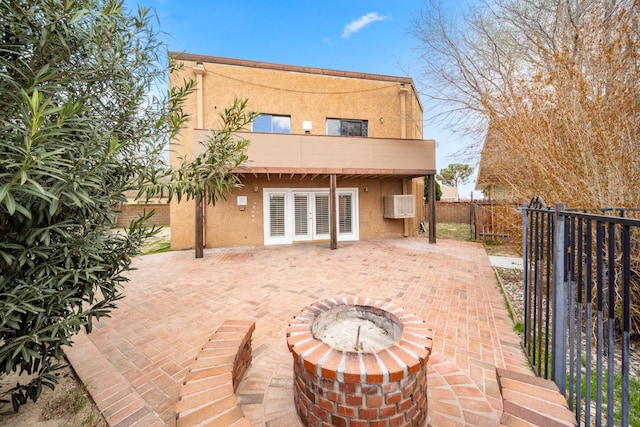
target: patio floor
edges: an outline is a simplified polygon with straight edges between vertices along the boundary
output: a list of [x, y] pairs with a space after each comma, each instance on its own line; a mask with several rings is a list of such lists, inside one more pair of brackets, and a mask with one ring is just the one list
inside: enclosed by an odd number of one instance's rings
[[330, 250], [327, 243], [279, 246], [206, 249], [203, 259], [195, 260], [193, 251], [168, 252], [135, 259], [124, 294], [112, 316], [97, 323], [90, 335], [76, 336], [74, 347], [64, 349], [71, 363], [111, 426], [174, 426], [176, 405], [182, 379], [198, 351], [220, 324], [227, 319], [253, 320], [256, 324], [253, 340], [253, 361], [237, 393], [245, 415], [256, 427], [300, 426], [293, 404], [292, 358], [287, 349], [285, 332], [289, 321], [299, 310], [314, 302], [334, 296], [359, 296], [391, 301], [413, 311], [434, 329], [433, 353], [428, 364], [428, 423], [432, 426], [498, 426], [501, 413], [501, 400], [495, 374], [495, 367], [530, 373], [503, 301], [488, 257], [481, 244], [443, 240], [432, 246], [424, 237], [338, 243], [338, 250]]

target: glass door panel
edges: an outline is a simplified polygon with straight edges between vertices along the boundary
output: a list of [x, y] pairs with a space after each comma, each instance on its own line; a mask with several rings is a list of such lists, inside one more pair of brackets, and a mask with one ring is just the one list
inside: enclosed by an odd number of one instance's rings
[[314, 239], [328, 239], [330, 235], [330, 224], [329, 193], [314, 193], [314, 212], [315, 216], [314, 227]]
[[349, 234], [353, 233], [353, 204], [352, 202], [353, 198], [352, 194], [348, 193], [343, 193], [338, 195], [338, 226], [339, 224], [338, 233], [341, 234]]
[[309, 204], [310, 195], [307, 193], [294, 193], [293, 197], [294, 207], [294, 240], [306, 240], [311, 239], [311, 233], [310, 220], [312, 215]]
[[284, 237], [286, 232], [285, 223], [285, 193], [273, 193], [269, 195], [269, 216], [270, 220], [269, 229], [269, 237]]

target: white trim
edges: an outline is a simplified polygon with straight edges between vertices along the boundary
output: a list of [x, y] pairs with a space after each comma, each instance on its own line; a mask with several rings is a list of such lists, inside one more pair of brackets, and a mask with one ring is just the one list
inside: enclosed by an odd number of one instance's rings
[[[336, 209], [340, 208], [339, 207], [339, 199], [340, 195], [349, 194], [352, 198], [352, 231], [349, 233], [341, 233], [338, 226], [338, 241], [355, 241], [359, 240], [359, 209], [358, 188], [339, 188], [335, 195], [337, 199], [335, 203]], [[337, 215], [338, 221], [341, 219]]]
[[[287, 191], [282, 189], [272, 189], [272, 191], [267, 191], [266, 188], [263, 192], [263, 219], [264, 239], [265, 245], [270, 244], [281, 244], [292, 243], [287, 239], [291, 232], [288, 229], [289, 222], [287, 218], [287, 211], [288, 213], [287, 202], [288, 198]], [[285, 208], [284, 217], [284, 236], [271, 236], [271, 220], [270, 197], [273, 194], [280, 194], [284, 196], [284, 204]]]
[[[329, 188], [263, 188], [263, 215], [264, 245], [286, 244], [290, 244], [296, 241], [314, 241], [312, 228], [315, 227], [315, 218], [310, 218], [310, 235], [306, 238], [295, 235], [295, 207], [294, 194], [305, 194], [309, 196], [308, 203], [309, 209], [313, 212], [316, 206], [312, 206], [315, 195], [321, 193], [327, 194]], [[349, 233], [340, 233], [338, 228], [338, 241], [354, 241], [359, 239], [359, 211], [358, 188], [338, 188], [336, 192], [336, 199], [334, 205], [337, 212], [338, 222], [339, 220], [339, 196], [347, 194], [352, 197], [352, 231]], [[281, 194], [285, 196], [284, 204], [285, 208], [284, 217], [284, 236], [270, 236], [271, 221], [270, 194]], [[329, 238], [323, 235], [316, 241], [324, 241]]]
[[[312, 209], [312, 193], [307, 191], [292, 191], [291, 194], [291, 201], [292, 223], [292, 227], [293, 231], [292, 240], [295, 241], [305, 241], [310, 240], [313, 234], [313, 229], [312, 218], [310, 213], [310, 209]], [[297, 195], [302, 195], [306, 197], [307, 207], [306, 205], [305, 215], [307, 215], [307, 233], [304, 235], [297, 235], [296, 232], [295, 205], [295, 199]]]

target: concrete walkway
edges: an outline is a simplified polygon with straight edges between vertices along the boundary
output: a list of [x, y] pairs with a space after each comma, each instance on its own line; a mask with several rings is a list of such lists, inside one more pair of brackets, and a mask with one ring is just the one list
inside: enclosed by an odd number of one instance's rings
[[285, 332], [288, 322], [299, 310], [312, 303], [333, 296], [353, 295], [391, 301], [415, 312], [434, 329], [433, 353], [428, 364], [428, 423], [433, 426], [498, 426], [501, 412], [501, 401], [495, 374], [496, 366], [530, 374], [496, 282], [489, 259], [480, 244], [454, 241], [441, 241], [431, 246], [424, 237], [340, 243], [338, 250], [331, 251], [326, 243], [282, 246], [206, 249], [204, 259], [195, 260], [193, 251], [171, 252], [137, 258], [132, 265], [138, 269], [130, 273], [131, 281], [125, 285], [124, 297], [110, 318], [101, 319], [90, 335], [78, 335], [73, 347], [65, 350], [69, 359], [111, 426], [174, 426], [176, 405], [181, 382], [189, 365], [202, 345], [225, 319], [255, 320], [256, 328], [253, 337], [253, 361], [237, 393], [246, 417], [257, 427], [299, 426], [292, 399], [292, 359], [287, 350]]
[[523, 261], [522, 257], [516, 257], [494, 256], [489, 256], [489, 259], [492, 266], [500, 268], [511, 269], [516, 269], [523, 270]]

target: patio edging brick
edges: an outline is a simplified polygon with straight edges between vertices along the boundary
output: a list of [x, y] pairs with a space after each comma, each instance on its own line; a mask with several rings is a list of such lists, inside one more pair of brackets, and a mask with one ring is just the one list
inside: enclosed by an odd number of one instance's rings
[[223, 323], [203, 346], [188, 371], [182, 384], [179, 400], [176, 406], [176, 423], [178, 427], [196, 425], [219, 425], [224, 422], [228, 425], [251, 427], [251, 425], [242, 412], [235, 394], [245, 372], [251, 362], [252, 356], [251, 337], [255, 327], [255, 321], [236, 321], [228, 320]]

